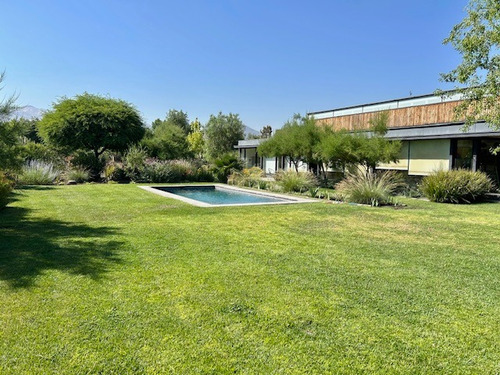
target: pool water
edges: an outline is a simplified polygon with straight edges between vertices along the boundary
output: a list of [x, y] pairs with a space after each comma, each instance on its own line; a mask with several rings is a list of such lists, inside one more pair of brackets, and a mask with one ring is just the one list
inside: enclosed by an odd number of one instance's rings
[[217, 205], [238, 204], [267, 203], [290, 202], [291, 200], [277, 198], [263, 195], [231, 190], [213, 186], [201, 186], [195, 187], [192, 186], [188, 187], [156, 187], [156, 189], [181, 196], [209, 204]]

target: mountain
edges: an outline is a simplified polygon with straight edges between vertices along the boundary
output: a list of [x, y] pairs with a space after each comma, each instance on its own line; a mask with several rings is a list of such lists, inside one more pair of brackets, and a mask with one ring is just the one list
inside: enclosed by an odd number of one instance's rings
[[260, 135], [260, 132], [253, 129], [247, 126], [244, 126], [244, 130], [245, 138], [248, 138], [248, 135]]
[[26, 105], [28, 106], [21, 107], [15, 111], [10, 115], [10, 118], [18, 118], [31, 119], [36, 118], [40, 119], [45, 111], [30, 105]]

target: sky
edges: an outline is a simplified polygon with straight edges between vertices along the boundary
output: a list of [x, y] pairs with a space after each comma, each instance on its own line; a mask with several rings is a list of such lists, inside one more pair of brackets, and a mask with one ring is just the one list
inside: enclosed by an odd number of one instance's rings
[[422, 0], [418, 1], [364, 0], [297, 1], [291, 0], [185, 0], [181, 1], [141, 0], [3, 0], [0, 16], [0, 70], [7, 74], [1, 94], [19, 93], [17, 104], [49, 109], [55, 101], [87, 92], [122, 99], [133, 104], [140, 112], [147, 123], [165, 116], [169, 109], [184, 110], [192, 121], [197, 118], [203, 123], [218, 112], [239, 114], [245, 125], [258, 130], [266, 124], [278, 129], [295, 113], [303, 113], [432, 93], [437, 89], [449, 89], [454, 87], [439, 81], [440, 73], [447, 72], [457, 66], [461, 56], [450, 46], [442, 43], [454, 25], [464, 19], [467, 0]]

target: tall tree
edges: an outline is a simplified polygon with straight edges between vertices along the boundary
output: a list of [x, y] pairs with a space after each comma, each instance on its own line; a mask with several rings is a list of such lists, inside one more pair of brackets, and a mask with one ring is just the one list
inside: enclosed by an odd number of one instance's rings
[[191, 155], [185, 132], [182, 128], [169, 122], [163, 121], [152, 129], [147, 132], [142, 142], [143, 145], [147, 150], [150, 156], [165, 160], [169, 160], [190, 157]]
[[264, 138], [266, 139], [271, 137], [272, 133], [272, 127], [269, 125], [265, 125], [267, 126], [263, 126], [263, 127], [260, 131], [260, 138]]
[[[14, 121], [9, 121], [9, 117], [16, 109], [15, 102], [18, 96], [12, 95], [0, 100], [0, 169], [7, 170], [14, 170], [19, 168], [22, 164], [21, 147], [21, 138], [26, 129], [21, 123]], [[0, 91], [4, 88], [1, 85], [5, 78], [5, 73], [0, 73]]]
[[122, 100], [84, 93], [73, 98], [63, 98], [53, 104], [53, 108], [43, 116], [38, 125], [40, 134], [45, 141], [57, 147], [63, 147], [70, 151], [89, 151], [94, 159], [88, 163], [94, 178], [98, 178], [103, 164], [99, 161], [102, 154], [107, 150], [120, 152], [125, 150], [131, 145], [140, 141], [145, 133], [143, 122], [137, 110], [130, 104]]
[[[16, 98], [18, 97], [14, 94], [8, 97], [7, 97], [2, 100], [0, 100], [0, 123], [7, 121], [9, 117], [17, 108], [15, 104]], [[1, 85], [5, 78], [5, 72], [1, 72], [3, 73], [0, 73], [0, 85]], [[0, 86], [0, 92], [3, 88], [3, 86]]]
[[201, 124], [197, 118], [190, 124], [191, 130], [187, 137], [187, 143], [188, 141], [190, 151], [198, 158], [202, 159], [204, 148], [204, 144], [203, 133], [201, 128]]
[[445, 44], [451, 44], [462, 56], [462, 62], [450, 72], [441, 75], [443, 81], [459, 84], [457, 91], [463, 95], [464, 101], [456, 108], [456, 113], [459, 118], [465, 118], [467, 127], [479, 120], [484, 120], [494, 129], [500, 129], [500, 57], [498, 53], [500, 46], [500, 2], [496, 0], [471, 0], [466, 9], [468, 14], [460, 23], [454, 26], [449, 35], [444, 41]]
[[296, 113], [292, 119], [286, 122], [282, 128], [277, 130], [274, 136], [268, 139], [259, 145], [258, 150], [259, 154], [266, 156], [273, 156], [278, 157], [283, 156], [287, 156], [298, 172], [299, 162], [305, 162], [314, 167], [319, 164], [318, 154], [316, 150], [318, 144], [320, 140], [320, 130], [316, 125], [314, 118], [309, 116], [302, 116]]
[[205, 126], [205, 142], [207, 154], [210, 158], [216, 158], [228, 152], [234, 152], [234, 147], [238, 142], [238, 140], [244, 139], [244, 126], [238, 114], [229, 113], [227, 115], [220, 112], [217, 116], [211, 115], [209, 120]]
[[55, 103], [52, 110], [45, 114], [39, 123], [39, 131], [44, 139], [58, 146], [67, 147], [71, 150], [90, 150], [96, 158], [103, 154], [106, 150], [115, 151], [125, 151], [130, 145], [139, 142], [145, 133], [143, 122], [137, 110], [130, 104], [122, 100], [84, 93], [73, 98], [64, 98]]
[[348, 166], [362, 165], [367, 171], [374, 170], [379, 163], [397, 162], [401, 146], [401, 142], [388, 140], [385, 136], [387, 132], [387, 126], [388, 116], [387, 112], [383, 112], [376, 115], [370, 122], [370, 133], [364, 132], [349, 132], [345, 130], [335, 131], [329, 129], [325, 129], [318, 147], [318, 152], [323, 162], [335, 168], [339, 168], [343, 170]]
[[186, 135], [190, 132], [190, 125], [187, 113], [186, 113], [181, 110], [179, 111], [180, 110], [171, 109], [167, 114], [167, 115], [164, 121], [169, 124], [171, 125], [175, 125], [182, 129]]

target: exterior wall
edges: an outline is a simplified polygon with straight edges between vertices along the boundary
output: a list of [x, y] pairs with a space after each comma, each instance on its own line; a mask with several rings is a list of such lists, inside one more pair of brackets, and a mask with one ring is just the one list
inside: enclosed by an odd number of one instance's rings
[[[388, 128], [408, 127], [459, 122], [455, 116], [454, 109], [461, 101], [450, 101], [440, 103], [416, 106], [412, 107], [387, 109], [388, 117]], [[328, 126], [336, 130], [344, 129], [349, 131], [358, 130], [366, 130], [370, 128], [370, 121], [383, 111], [378, 110], [366, 113], [360, 113], [341, 115], [332, 115], [331, 117], [321, 118], [317, 115], [313, 115], [316, 119], [317, 124], [324, 126]]]
[[276, 158], [274, 157], [270, 157], [272, 158], [263, 158], [263, 169], [266, 174], [274, 174], [276, 171]]
[[383, 163], [378, 165], [376, 169], [390, 169], [395, 170], [408, 171], [409, 163], [409, 161], [410, 141], [404, 141], [403, 140], [398, 162], [394, 163]]
[[450, 160], [450, 152], [451, 148], [450, 139], [435, 139], [431, 140], [420, 140], [406, 141], [402, 142], [402, 147], [398, 163], [388, 163], [377, 166], [377, 169], [386, 169], [407, 171], [409, 175], [427, 175], [438, 170], [447, 170], [451, 169]]
[[438, 170], [448, 170], [451, 168], [450, 161], [450, 139], [435, 139], [433, 140], [419, 140], [410, 142], [409, 159], [409, 164], [408, 173], [411, 175], [427, 175]]

